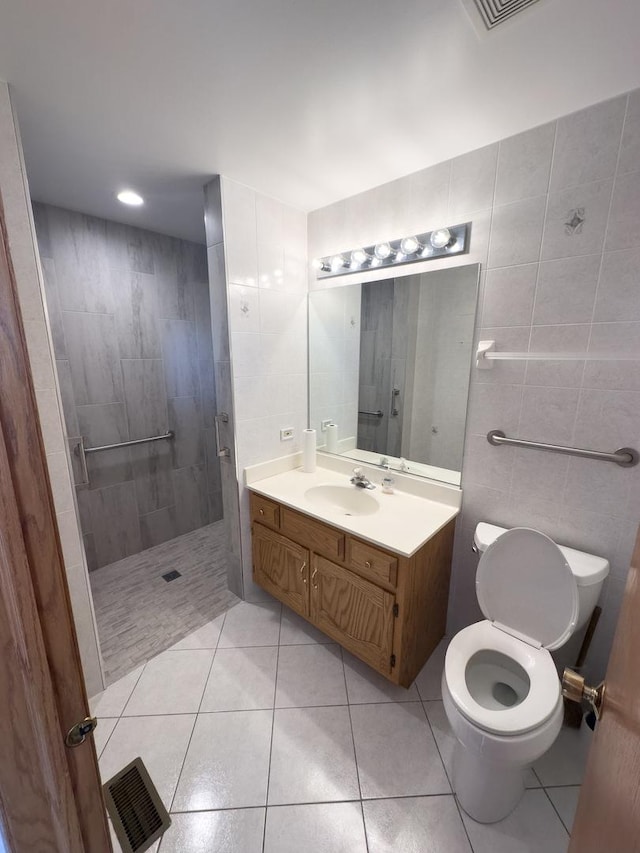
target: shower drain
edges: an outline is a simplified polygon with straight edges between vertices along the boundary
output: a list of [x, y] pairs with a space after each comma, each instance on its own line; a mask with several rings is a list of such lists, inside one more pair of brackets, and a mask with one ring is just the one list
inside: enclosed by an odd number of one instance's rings
[[123, 853], [143, 853], [171, 826], [171, 820], [149, 775], [139, 756], [103, 785], [106, 806]]
[[162, 578], [167, 582], [172, 581], [182, 576], [180, 572], [176, 570], [172, 571], [162, 575]]

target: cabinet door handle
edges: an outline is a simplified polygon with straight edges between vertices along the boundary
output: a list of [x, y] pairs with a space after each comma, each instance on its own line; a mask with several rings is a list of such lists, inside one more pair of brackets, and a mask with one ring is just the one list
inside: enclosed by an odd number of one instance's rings
[[263, 508], [260, 508], [259, 510], [259, 514], [262, 516], [264, 516], [265, 513]]
[[300, 568], [300, 573], [303, 574], [305, 570], [307, 565], [307, 564], [305, 560]]
[[317, 574], [317, 568], [314, 568], [311, 579], [315, 590], [316, 589], [318, 588], [317, 584], [315, 581]]
[[365, 564], [364, 564], [367, 569], [371, 569], [372, 568], [372, 564], [371, 561], [367, 561], [369, 560], [365, 561]]

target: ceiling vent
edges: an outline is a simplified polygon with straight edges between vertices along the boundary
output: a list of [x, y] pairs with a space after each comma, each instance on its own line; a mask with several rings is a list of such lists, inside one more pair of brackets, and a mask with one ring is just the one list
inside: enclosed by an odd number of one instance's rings
[[[486, 30], [492, 30], [500, 24], [512, 19], [515, 15], [540, 2], [540, 0], [462, 0], [471, 15], [476, 9], [481, 18]], [[476, 19], [478, 14], [473, 14]]]

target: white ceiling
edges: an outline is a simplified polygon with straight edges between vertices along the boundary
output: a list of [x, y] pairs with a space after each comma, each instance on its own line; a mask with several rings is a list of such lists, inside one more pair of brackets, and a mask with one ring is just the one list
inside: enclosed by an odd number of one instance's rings
[[[212, 174], [221, 173], [307, 211], [533, 126], [640, 85], [640, 4], [634, 0], [545, 0], [485, 37], [479, 37], [460, 0], [133, 0], [0, 0], [0, 76], [13, 86], [32, 192], [36, 199], [198, 240], [203, 239], [201, 187]], [[125, 185], [139, 190], [148, 201], [142, 209], [126, 210], [113, 199], [115, 191]]]

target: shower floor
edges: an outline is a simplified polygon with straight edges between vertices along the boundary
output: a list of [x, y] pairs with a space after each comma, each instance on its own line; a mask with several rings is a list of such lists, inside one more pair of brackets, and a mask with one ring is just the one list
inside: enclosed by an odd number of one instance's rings
[[[240, 600], [227, 589], [227, 562], [228, 544], [223, 522], [219, 521], [89, 573], [106, 681], [109, 684], [174, 644], [228, 609]], [[162, 576], [176, 570], [182, 575], [168, 583]]]

